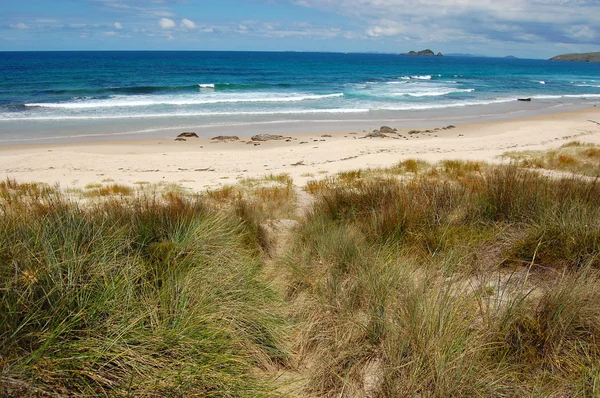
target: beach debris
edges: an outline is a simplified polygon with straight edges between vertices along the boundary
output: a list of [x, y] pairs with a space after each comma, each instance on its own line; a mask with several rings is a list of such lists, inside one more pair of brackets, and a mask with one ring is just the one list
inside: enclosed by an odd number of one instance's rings
[[257, 134], [259, 135], [252, 136], [251, 139], [253, 141], [257, 141], [261, 142], [273, 140], [281, 140], [290, 137], [285, 137], [281, 135], [265, 134]]
[[448, 129], [453, 129], [457, 127], [453, 125], [449, 125], [445, 128]]
[[187, 141], [186, 139], [181, 137], [177, 137], [176, 139], [175, 137], [175, 141]]
[[197, 134], [194, 132], [183, 132], [176, 137], [179, 138], [199, 138]]
[[422, 132], [419, 130], [410, 130], [408, 133], [410, 135], [419, 134]]
[[332, 136], [333, 135], [325, 134], [320, 136], [323, 138], [331, 138]]
[[531, 102], [532, 99], [530, 98], [519, 98], [518, 101], [527, 102]]
[[301, 161], [291, 164], [291, 166], [300, 166], [304, 165], [304, 161]]
[[226, 141], [238, 141], [240, 137], [236, 136], [225, 136], [219, 135], [221, 136], [218, 136], [211, 138], [211, 140], [223, 142]]

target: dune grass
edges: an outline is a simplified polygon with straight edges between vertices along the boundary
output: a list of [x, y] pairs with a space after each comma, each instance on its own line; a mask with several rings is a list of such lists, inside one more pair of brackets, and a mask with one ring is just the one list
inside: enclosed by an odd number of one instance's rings
[[[316, 198], [286, 241], [281, 258], [275, 258], [269, 220], [296, 217], [296, 191], [289, 175], [270, 175], [194, 195], [172, 188], [159, 192], [148, 187], [85, 196], [85, 192], [118, 186], [113, 183], [83, 190], [84, 203], [69, 200], [58, 187], [3, 181], [0, 187], [0, 395], [215, 396], [429, 397], [600, 396], [600, 181], [586, 177], [552, 178], [521, 168], [521, 162], [497, 167], [478, 162], [448, 160], [435, 164], [410, 159], [384, 169], [351, 170], [308, 182], [305, 190]], [[573, 142], [558, 151], [577, 159], [596, 147]], [[262, 264], [268, 261], [270, 274], [277, 272], [277, 283], [266, 284]], [[279, 388], [285, 380], [301, 379], [293, 388]]]
[[287, 298], [298, 326], [294, 348], [309, 370], [305, 392], [319, 396], [597, 396], [600, 392], [600, 306], [597, 301], [600, 261], [600, 183], [579, 179], [552, 179], [511, 166], [492, 167], [466, 162], [445, 162], [435, 166], [441, 174], [426, 172], [409, 180], [382, 179], [349, 185], [343, 179], [329, 180], [316, 191], [318, 199], [299, 228], [287, 261]]
[[33, 189], [9, 181], [0, 187], [3, 199], [0, 204], [0, 395], [25, 396], [85, 395], [92, 396], [265, 396], [273, 394], [273, 384], [256, 377], [256, 370], [284, 361], [286, 356], [280, 345], [281, 321], [277, 314], [277, 299], [260, 278], [260, 251], [255, 231], [234, 213], [216, 211], [202, 200], [173, 195], [162, 198], [109, 199], [83, 207], [66, 199], [57, 192], [41, 193], [35, 188], [36, 197], [15, 194]]
[[572, 141], [562, 145], [559, 149], [548, 151], [510, 152], [503, 155], [506, 158], [515, 161], [522, 167], [564, 171], [594, 177], [600, 176], [600, 146], [588, 143], [583, 143], [579, 141]]

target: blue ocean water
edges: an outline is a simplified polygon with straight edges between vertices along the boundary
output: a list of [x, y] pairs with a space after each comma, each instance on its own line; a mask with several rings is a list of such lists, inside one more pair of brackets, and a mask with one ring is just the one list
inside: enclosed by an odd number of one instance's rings
[[54, 136], [66, 138], [88, 135], [142, 133], [167, 129], [171, 126], [198, 127], [312, 121], [409, 119], [417, 111], [423, 118], [423, 111], [459, 113], [471, 108], [497, 104], [514, 104], [518, 97], [531, 97], [538, 107], [595, 102], [600, 100], [600, 64], [516, 59], [451, 57], [410, 57], [386, 54], [215, 52], [0, 52], [0, 141], [36, 140]]

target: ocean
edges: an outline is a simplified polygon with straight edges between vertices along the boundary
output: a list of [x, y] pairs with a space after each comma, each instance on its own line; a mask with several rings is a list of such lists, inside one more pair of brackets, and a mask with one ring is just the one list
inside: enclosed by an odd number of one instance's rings
[[[590, 107], [600, 102], [600, 64], [521, 59], [462, 57], [411, 57], [387, 54], [269, 52], [0, 52], [0, 145], [89, 140], [153, 138], [172, 137], [176, 131], [191, 130], [207, 137], [218, 132], [246, 135], [260, 131], [318, 131], [376, 127], [380, 121], [404, 127], [444, 121], [475, 121]], [[523, 97], [532, 98], [531, 102], [518, 102]]]

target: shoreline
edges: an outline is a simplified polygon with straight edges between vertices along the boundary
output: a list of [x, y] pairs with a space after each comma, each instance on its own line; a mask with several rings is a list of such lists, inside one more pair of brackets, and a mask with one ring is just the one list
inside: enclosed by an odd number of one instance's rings
[[265, 119], [261, 116], [222, 117], [212, 122], [208, 122], [199, 116], [186, 116], [176, 115], [156, 119], [151, 117], [145, 118], [92, 119], [78, 120], [0, 120], [0, 146], [11, 146], [102, 142], [160, 139], [169, 139], [184, 131], [193, 131], [203, 138], [209, 138], [220, 135], [236, 135], [240, 137], [250, 137], [259, 133], [280, 134], [291, 134], [314, 133], [325, 131], [332, 132], [342, 132], [352, 130], [370, 130], [379, 125], [394, 125], [398, 128], [432, 128], [439, 125], [450, 124], [469, 124], [483, 122], [495, 122], [589, 109], [599, 105], [600, 101], [562, 102], [554, 100], [535, 100], [531, 102], [521, 102], [515, 97], [514, 101], [482, 105], [460, 106], [411, 110], [378, 110], [357, 114], [337, 114], [304, 116], [296, 115], [289, 119], [280, 114], [278, 118]]
[[[344, 170], [390, 166], [402, 160], [413, 158], [434, 162], [446, 159], [478, 160], [498, 163], [498, 156], [508, 151], [539, 150], [554, 148], [573, 140], [600, 143], [600, 126], [589, 120], [600, 121], [600, 108], [588, 108], [583, 110], [465, 124], [457, 124], [455, 129], [408, 135], [410, 129], [394, 125], [401, 135], [388, 138], [361, 138], [375, 128], [379, 128], [384, 122], [371, 122], [371, 129], [328, 130], [297, 133], [289, 133], [279, 130], [278, 134], [291, 137], [289, 143], [284, 140], [263, 142], [256, 146], [247, 144], [244, 136], [235, 142], [215, 142], [205, 138], [195, 138], [182, 142], [174, 142], [175, 134], [169, 139], [124, 140], [0, 146], [0, 167], [3, 179], [13, 178], [20, 182], [43, 182], [51, 185], [58, 183], [62, 188], [77, 189], [109, 179], [114, 183], [133, 186], [137, 183], [161, 184], [176, 184], [195, 192], [234, 184], [240, 179], [261, 177], [265, 175], [288, 173], [299, 187], [310, 180], [323, 178]], [[428, 121], [420, 129], [433, 129], [436, 121]], [[442, 122], [434, 127], [446, 127]]]

